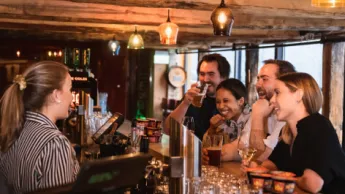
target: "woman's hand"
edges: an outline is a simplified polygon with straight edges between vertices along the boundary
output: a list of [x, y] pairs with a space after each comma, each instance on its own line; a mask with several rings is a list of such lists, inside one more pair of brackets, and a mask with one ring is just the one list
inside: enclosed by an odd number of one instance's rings
[[202, 164], [207, 165], [209, 164], [209, 161], [208, 152], [206, 148], [202, 148]]
[[254, 161], [250, 161], [248, 165], [246, 165], [243, 163], [241, 163], [241, 170], [242, 172], [246, 172], [248, 168], [255, 168], [261, 166], [259, 164]]
[[214, 116], [210, 119], [210, 128], [209, 130], [210, 134], [213, 134], [217, 132], [216, 130], [218, 126], [219, 126], [225, 122], [225, 118], [219, 114], [218, 114]]

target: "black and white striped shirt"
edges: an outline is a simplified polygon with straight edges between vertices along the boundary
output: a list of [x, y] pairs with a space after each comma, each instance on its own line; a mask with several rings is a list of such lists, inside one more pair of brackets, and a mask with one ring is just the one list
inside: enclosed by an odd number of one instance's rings
[[16, 193], [24, 193], [34, 191], [40, 189], [49, 188], [62, 185], [73, 182], [75, 179], [79, 170], [79, 165], [77, 159], [76, 161], [75, 153], [68, 139], [61, 133], [53, 122], [45, 116], [39, 113], [27, 111], [25, 117], [25, 121], [23, 129], [19, 137], [6, 153], [0, 153], [0, 171], [4, 176], [9, 187]]

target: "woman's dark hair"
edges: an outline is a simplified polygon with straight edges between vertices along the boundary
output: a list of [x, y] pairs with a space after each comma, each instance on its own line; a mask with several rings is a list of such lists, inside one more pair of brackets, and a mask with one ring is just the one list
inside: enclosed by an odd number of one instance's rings
[[246, 105], [247, 101], [247, 92], [246, 88], [242, 82], [240, 80], [232, 78], [230, 78], [221, 82], [218, 86], [216, 90], [218, 91], [218, 90], [222, 88], [227, 90], [231, 92], [236, 99], [238, 100], [243, 97]]

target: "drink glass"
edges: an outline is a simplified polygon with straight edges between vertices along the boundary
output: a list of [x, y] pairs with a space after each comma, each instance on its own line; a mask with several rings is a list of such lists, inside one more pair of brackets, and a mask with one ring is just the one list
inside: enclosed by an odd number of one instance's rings
[[194, 134], [195, 130], [195, 125], [194, 118], [189, 116], [185, 116], [183, 119], [183, 125], [187, 127], [187, 129], [193, 132]]
[[[242, 160], [242, 164], [244, 167], [248, 167], [250, 163], [250, 161], [254, 158], [257, 151], [255, 148], [250, 147], [249, 138], [249, 136], [250, 134], [244, 131], [241, 131], [238, 140], [238, 152]], [[248, 178], [246, 172], [243, 172], [239, 180], [241, 183], [239, 184], [247, 184], [248, 182]]]
[[201, 107], [207, 91], [209, 84], [203, 83], [199, 81], [197, 83], [197, 88], [200, 89], [200, 93], [193, 97], [192, 105], [196, 107]]
[[254, 158], [257, 151], [255, 148], [250, 147], [249, 140], [249, 133], [245, 132], [246, 131], [241, 131], [238, 142], [238, 152], [242, 160], [242, 164], [245, 166], [248, 166], [251, 160]]
[[221, 153], [223, 141], [223, 136], [221, 135], [207, 135], [205, 141], [204, 147], [206, 147], [208, 153], [209, 161], [209, 165], [220, 167], [221, 161]]

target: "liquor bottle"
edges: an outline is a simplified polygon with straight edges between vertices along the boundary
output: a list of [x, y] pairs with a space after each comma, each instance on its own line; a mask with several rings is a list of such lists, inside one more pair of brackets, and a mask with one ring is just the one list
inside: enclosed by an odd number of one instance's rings
[[74, 69], [78, 69], [80, 65], [80, 49], [78, 48], [74, 48], [73, 51], [73, 61]]
[[64, 64], [68, 66], [71, 72], [72, 69], [73, 70], [74, 70], [73, 57], [72, 49], [67, 47], [64, 50]]

